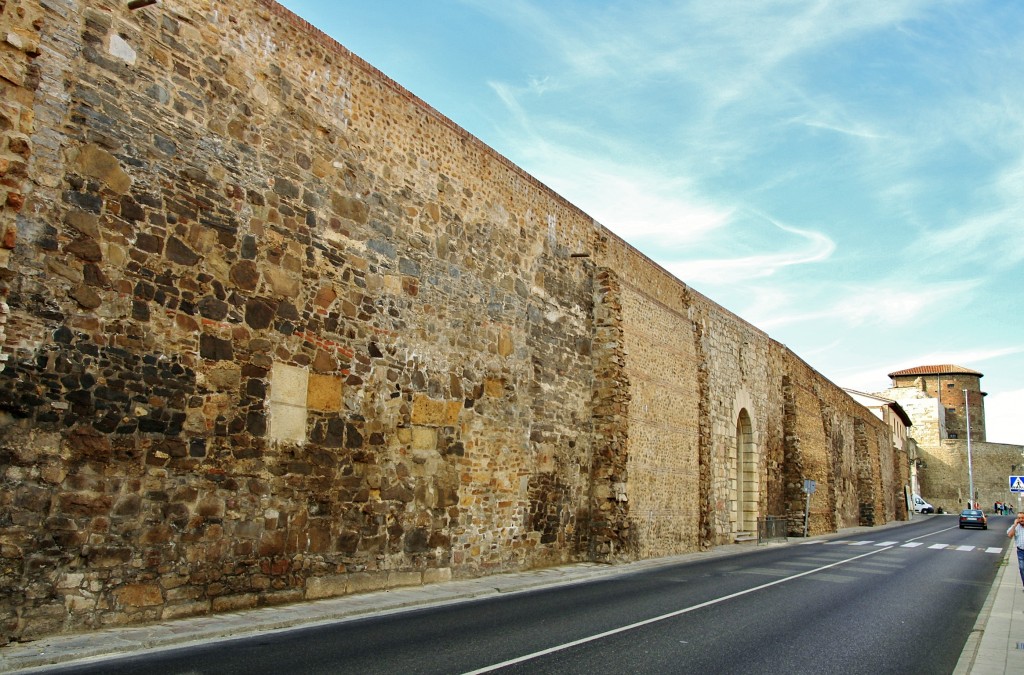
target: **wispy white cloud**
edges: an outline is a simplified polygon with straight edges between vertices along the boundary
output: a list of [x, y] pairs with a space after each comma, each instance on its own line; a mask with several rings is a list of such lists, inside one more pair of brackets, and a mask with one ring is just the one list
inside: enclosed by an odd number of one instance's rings
[[885, 138], [885, 135], [872, 130], [867, 126], [862, 124], [858, 124], [849, 127], [845, 127], [840, 124], [819, 119], [811, 119], [807, 117], [795, 118], [790, 122], [812, 128], [820, 129], [867, 140], [881, 140]]
[[954, 226], [926, 233], [922, 241], [915, 243], [914, 248], [926, 252], [928, 257], [949, 260], [952, 254], [957, 262], [974, 262], [983, 261], [986, 267], [993, 269], [1002, 269], [1016, 265], [1024, 260], [1024, 153], [1014, 162], [1006, 166], [982, 192], [990, 197], [991, 209], [973, 214]]
[[766, 312], [756, 305], [749, 308], [746, 315], [756, 325], [766, 330], [794, 324], [835, 323], [853, 327], [866, 325], [891, 327], [909, 324], [923, 317], [945, 311], [966, 301], [980, 282], [974, 279], [936, 284], [923, 281], [913, 282], [891, 280], [887, 282], [865, 282], [859, 285], [823, 282], [829, 301], [814, 303], [807, 310], [806, 293], [794, 288], [785, 307], [778, 303]]
[[794, 235], [795, 245], [771, 252], [745, 256], [735, 256], [717, 259], [689, 260], [665, 263], [666, 268], [679, 278], [690, 284], [720, 283], [724, 280], [735, 283], [771, 276], [781, 269], [792, 266], [824, 261], [830, 257], [835, 249], [835, 243], [826, 235], [820, 232], [791, 227], [761, 214], [763, 219], [779, 230]]

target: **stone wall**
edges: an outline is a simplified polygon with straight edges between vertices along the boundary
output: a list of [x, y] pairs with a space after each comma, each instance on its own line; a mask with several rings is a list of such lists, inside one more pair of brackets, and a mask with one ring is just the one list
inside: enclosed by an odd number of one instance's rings
[[273, 2], [174, 2], [134, 11], [110, 0], [3, 3], [5, 209], [0, 224], [17, 223], [4, 276], [10, 310], [0, 382], [0, 640], [25, 640], [55, 632], [208, 613], [583, 560], [619, 561], [695, 550], [730, 541], [763, 514], [802, 519], [802, 479], [817, 478], [810, 531], [825, 532], [854, 523], [867, 508], [876, 524], [900, 516], [888, 506], [896, 481], [880, 469], [885, 425], [781, 345], [699, 294], [366, 63]]
[[[975, 489], [981, 507], [989, 513], [996, 500], [1009, 504], [1015, 509], [1022, 506], [1020, 493], [1012, 493], [1009, 489], [1009, 475], [1024, 475], [1024, 446], [1019, 445], [983, 442], [972, 442], [971, 451], [971, 463]], [[966, 447], [962, 448], [966, 456]]]
[[[919, 452], [926, 465], [918, 472], [922, 496], [937, 508], [941, 507], [946, 513], [954, 513], [964, 508], [968, 499], [970, 482], [969, 477], [967, 443], [960, 439], [946, 439], [939, 446], [922, 447]], [[982, 508], [990, 512], [995, 501], [1002, 501], [1016, 508], [1018, 504], [1017, 495], [1009, 491], [1009, 475], [1024, 475], [1024, 447], [1019, 445], [992, 443], [978, 441], [971, 444], [971, 471], [975, 492]]]
[[33, 154], [33, 137], [36, 127], [34, 100], [40, 90], [40, 71], [35, 59], [40, 55], [40, 31], [43, 11], [37, 3], [11, 0], [0, 6], [0, 21], [6, 28], [0, 48], [0, 371], [4, 368], [8, 355], [1, 345], [6, 341], [6, 325], [9, 313], [7, 299], [12, 273], [8, 267], [17, 236], [17, 219], [25, 204], [26, 196], [32, 187], [28, 166]]

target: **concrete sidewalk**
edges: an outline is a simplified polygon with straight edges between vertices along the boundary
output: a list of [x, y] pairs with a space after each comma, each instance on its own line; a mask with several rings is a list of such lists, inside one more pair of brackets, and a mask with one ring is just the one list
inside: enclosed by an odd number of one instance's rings
[[966, 643], [954, 675], [1000, 675], [1014, 673], [1024, 673], [1024, 589], [1018, 569], [1015, 548], [1010, 544], [990, 592], [973, 630]]
[[[591, 580], [700, 559], [755, 552], [758, 547], [749, 544], [716, 547], [712, 550], [615, 566], [585, 563], [334, 598], [297, 604], [191, 618], [131, 627], [120, 627], [81, 634], [61, 635], [26, 643], [16, 643], [0, 648], [0, 672], [44, 672], [48, 667], [86, 659], [97, 659], [141, 651], [173, 648], [192, 643], [235, 638], [406, 610], [414, 607], [455, 602]], [[1024, 672], [1024, 637], [1024, 597], [1015, 559], [1007, 555], [956, 668], [955, 673], [985, 675]], [[849, 529], [812, 539], [848, 538], [884, 530], [887, 526]], [[782, 545], [807, 543], [807, 539], [793, 539]]]

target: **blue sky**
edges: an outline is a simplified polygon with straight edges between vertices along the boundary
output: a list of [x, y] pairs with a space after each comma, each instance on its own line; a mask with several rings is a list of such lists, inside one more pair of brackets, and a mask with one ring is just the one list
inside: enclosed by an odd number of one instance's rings
[[1024, 301], [1024, 3], [980, 0], [799, 1], [551, 0], [284, 0], [284, 4], [526, 170], [697, 290], [761, 328], [839, 385], [871, 393], [889, 386], [888, 372], [920, 365], [956, 364], [984, 372], [988, 441], [1024, 444]]

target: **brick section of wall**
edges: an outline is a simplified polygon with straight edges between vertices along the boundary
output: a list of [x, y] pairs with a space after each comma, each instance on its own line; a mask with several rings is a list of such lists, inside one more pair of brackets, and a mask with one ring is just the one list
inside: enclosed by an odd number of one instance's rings
[[699, 387], [698, 371], [704, 356], [696, 351], [689, 320], [631, 286], [623, 289], [623, 309], [628, 373], [631, 395], [629, 414], [629, 499], [633, 526], [640, 530], [638, 556], [647, 557], [697, 550], [701, 543], [700, 523], [692, 514], [704, 512], [702, 501], [706, 491], [701, 491], [701, 448], [708, 444], [701, 436], [699, 405], [706, 399]]

